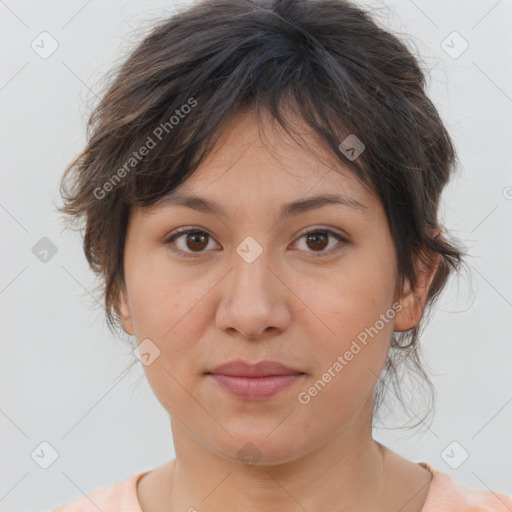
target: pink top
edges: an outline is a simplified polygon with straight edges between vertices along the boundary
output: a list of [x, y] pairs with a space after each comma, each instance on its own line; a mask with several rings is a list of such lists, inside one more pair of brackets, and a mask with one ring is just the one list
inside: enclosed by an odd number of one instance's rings
[[[512, 512], [512, 497], [497, 492], [469, 487], [455, 480], [448, 474], [434, 469], [424, 462], [418, 463], [432, 472], [433, 476], [427, 497], [422, 512]], [[137, 498], [136, 485], [139, 479], [150, 471], [149, 470], [132, 476], [125, 480], [70, 501], [50, 511], [51, 512], [99, 512], [143, 512]]]

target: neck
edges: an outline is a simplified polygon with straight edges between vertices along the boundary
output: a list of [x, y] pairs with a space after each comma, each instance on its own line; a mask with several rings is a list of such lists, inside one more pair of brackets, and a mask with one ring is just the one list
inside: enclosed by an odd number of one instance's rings
[[176, 422], [171, 422], [176, 453], [170, 500], [173, 510], [206, 510], [210, 512], [218, 512], [228, 510], [244, 510], [248, 512], [269, 512], [277, 510], [281, 512], [295, 512], [309, 510], [361, 511], [370, 509], [377, 510], [382, 507], [383, 487], [384, 447], [373, 440], [371, 428], [363, 429], [356, 428], [337, 433], [332, 439], [300, 458], [268, 465], [253, 464], [249, 465], [237, 460], [228, 459], [202, 445]]

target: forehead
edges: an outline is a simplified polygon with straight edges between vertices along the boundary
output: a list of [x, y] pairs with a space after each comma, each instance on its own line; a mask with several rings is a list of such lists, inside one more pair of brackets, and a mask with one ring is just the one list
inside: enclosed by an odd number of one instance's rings
[[173, 208], [177, 208], [181, 211], [200, 212], [222, 219], [246, 220], [256, 223], [260, 221], [274, 225], [280, 221], [331, 204], [342, 204], [343, 217], [361, 219], [367, 222], [385, 222], [386, 216], [379, 199], [372, 191], [368, 191], [354, 174], [323, 146], [317, 135], [306, 123], [292, 114], [288, 118], [293, 130], [291, 136], [265, 111], [258, 116], [254, 109], [242, 109], [225, 124], [215, 145], [190, 177], [151, 206], [131, 207], [130, 224], [145, 220], [151, 222], [167, 218]]
[[[318, 136], [304, 121], [292, 113], [287, 113], [287, 118], [291, 124], [293, 131], [291, 136], [265, 111], [261, 111], [259, 117], [254, 109], [245, 108], [240, 110], [226, 122], [216, 144], [192, 175], [169, 195], [197, 193], [202, 196], [219, 197], [229, 195], [274, 199], [281, 202], [311, 195], [339, 193], [352, 198], [354, 203], [366, 204], [374, 199], [373, 194], [365, 188], [356, 176], [325, 148]], [[165, 204], [167, 199], [163, 198], [161, 204]]]

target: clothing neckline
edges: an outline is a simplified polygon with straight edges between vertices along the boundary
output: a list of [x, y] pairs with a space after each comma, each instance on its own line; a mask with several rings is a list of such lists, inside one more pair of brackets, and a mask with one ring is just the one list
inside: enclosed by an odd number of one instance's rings
[[[132, 476], [126, 483], [128, 492], [129, 504], [133, 510], [133, 512], [143, 512], [142, 508], [139, 501], [137, 493], [137, 485], [140, 479], [153, 470], [150, 469]], [[428, 464], [424, 462], [418, 462], [417, 464], [428, 470], [432, 476], [429, 489], [426, 500], [423, 507], [425, 509], [431, 500], [431, 496], [434, 494], [433, 487], [435, 484], [436, 479], [435, 478], [438, 473], [438, 471]]]

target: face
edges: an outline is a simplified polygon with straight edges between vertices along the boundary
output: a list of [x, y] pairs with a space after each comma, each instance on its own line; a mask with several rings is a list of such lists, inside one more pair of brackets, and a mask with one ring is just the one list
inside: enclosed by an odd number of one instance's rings
[[[369, 425], [373, 390], [386, 359], [394, 329], [406, 330], [418, 322], [417, 311], [407, 303], [408, 295], [395, 302], [397, 270], [394, 248], [383, 206], [338, 162], [330, 164], [305, 150], [277, 126], [259, 125], [256, 115], [250, 111], [231, 120], [212, 153], [178, 190], [180, 195], [215, 203], [220, 209], [213, 211], [176, 201], [153, 208], [133, 208], [128, 225], [124, 259], [126, 291], [120, 296], [119, 308], [126, 332], [133, 334], [146, 352], [144, 370], [157, 399], [183, 430], [205, 448], [236, 461], [251, 442], [255, 446], [262, 463], [276, 464], [306, 455], [351, 430], [357, 432]], [[258, 388], [286, 381], [285, 387], [274, 394], [236, 395], [210, 374], [217, 366], [237, 359], [249, 362], [276, 361], [296, 371], [299, 376], [279, 378]], [[290, 203], [303, 202], [319, 195], [342, 196], [341, 202], [313, 202], [285, 209]], [[322, 155], [315, 141], [304, 126], [306, 141]], [[234, 378], [246, 393], [256, 385]]]

